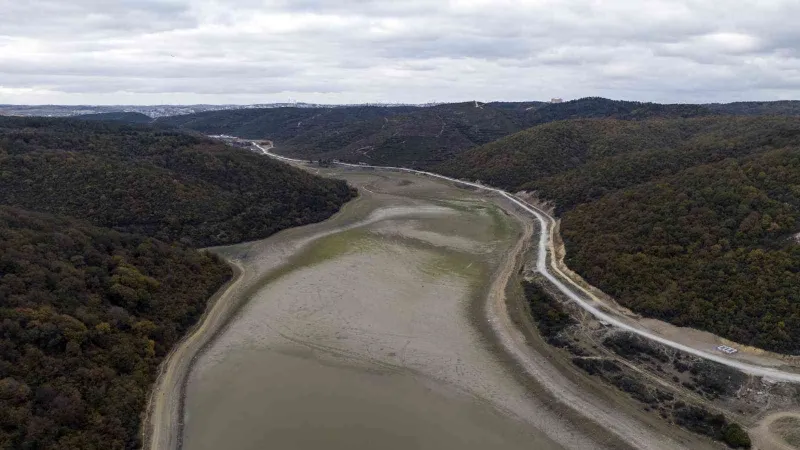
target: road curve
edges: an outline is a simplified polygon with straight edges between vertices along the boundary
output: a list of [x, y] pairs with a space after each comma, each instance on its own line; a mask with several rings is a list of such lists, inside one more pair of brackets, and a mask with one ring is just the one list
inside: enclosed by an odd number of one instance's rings
[[[738, 361], [679, 343], [660, 336], [647, 329], [627, 323], [614, 316], [600, 310], [591, 299], [591, 294], [560, 271], [551, 257], [548, 265], [548, 252], [554, 255], [553, 238], [553, 226], [555, 219], [547, 213], [503, 190], [473, 182], [461, 180], [430, 172], [401, 167], [379, 166], [336, 162], [338, 166], [398, 171], [428, 176], [496, 193], [504, 197], [525, 211], [536, 217], [542, 229], [540, 233], [536, 269], [560, 291], [582, 308], [598, 319], [609, 323], [617, 327], [672, 348], [731, 367], [751, 375], [764, 377], [773, 381], [793, 383], [800, 383], [800, 374]], [[284, 161], [302, 163], [308, 161], [286, 157], [270, 152], [272, 147], [264, 148], [253, 141], [253, 145], [265, 155]], [[571, 287], [564, 283], [555, 274], [566, 280]]]
[[770, 425], [777, 420], [788, 417], [800, 420], [800, 411], [795, 410], [775, 413], [763, 418], [750, 432], [757, 449], [790, 450], [797, 450], [797, 448], [784, 440], [781, 436], [776, 434], [770, 429]]

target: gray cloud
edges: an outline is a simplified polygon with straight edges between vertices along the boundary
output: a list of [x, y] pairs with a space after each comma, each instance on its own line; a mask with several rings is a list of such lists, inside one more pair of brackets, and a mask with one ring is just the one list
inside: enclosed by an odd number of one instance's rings
[[800, 3], [795, 0], [567, 0], [403, 0], [121, 0], [113, 2], [98, 0], [30, 0], [26, 2], [4, 2], [0, 23], [0, 103], [83, 103], [226, 102], [247, 103], [283, 101], [288, 97], [311, 102], [522, 100], [593, 95], [665, 102], [691, 102], [797, 98], [800, 91], [800, 32], [791, 22], [800, 15]]

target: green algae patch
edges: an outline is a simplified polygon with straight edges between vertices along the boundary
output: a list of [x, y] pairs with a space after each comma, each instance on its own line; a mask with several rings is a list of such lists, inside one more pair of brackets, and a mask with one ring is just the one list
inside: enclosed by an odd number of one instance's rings
[[365, 252], [378, 248], [381, 244], [378, 238], [363, 229], [353, 229], [327, 236], [319, 239], [313, 243], [294, 257], [287, 266], [291, 271], [300, 267], [312, 266], [349, 254]]
[[381, 244], [375, 236], [361, 229], [354, 229], [341, 232], [318, 239], [293, 257], [285, 264], [276, 269], [260, 280], [256, 288], [256, 290], [278, 279], [287, 274], [304, 267], [310, 267], [349, 254], [365, 252], [378, 248]]

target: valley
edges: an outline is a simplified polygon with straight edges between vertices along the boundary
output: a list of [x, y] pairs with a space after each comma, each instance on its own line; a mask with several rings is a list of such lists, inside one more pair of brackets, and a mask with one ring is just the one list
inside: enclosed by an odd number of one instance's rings
[[0, 359], [0, 450], [800, 450], [800, 51], [800, 1], [642, 1], [337, 0], [268, 1], [156, 0], [115, 2], [37, 0], [5, 3], [0, 16]]
[[[586, 99], [554, 105], [511, 103], [437, 105], [430, 107], [351, 107], [213, 112], [148, 123], [135, 114], [112, 113], [77, 119], [3, 118], [0, 122], [0, 202], [25, 210], [76, 217], [97, 228], [92, 244], [112, 262], [85, 270], [69, 239], [48, 227], [42, 237], [59, 251], [60, 262], [35, 261], [64, 285], [51, 292], [34, 290], [25, 295], [15, 276], [32, 286], [46, 285], [36, 271], [5, 256], [2, 295], [24, 310], [5, 308], [6, 361], [20, 361], [22, 342], [32, 342], [65, 367], [84, 351], [101, 383], [70, 389], [69, 375], [56, 382], [32, 377], [31, 365], [18, 365], [0, 385], [0, 402], [45, 418], [49, 435], [35, 439], [19, 419], [6, 435], [13, 442], [58, 438], [88, 443], [114, 435], [113, 449], [140, 445], [152, 449], [285, 446], [351, 448], [377, 441], [399, 448], [612, 448], [790, 448], [800, 392], [796, 336], [797, 212], [798, 121], [791, 117], [715, 116], [705, 107], [645, 104]], [[150, 244], [123, 251], [107, 241], [141, 242], [147, 236], [184, 250], [179, 258], [210, 257], [189, 279], [211, 278], [196, 288], [210, 292], [234, 275], [212, 298], [196, 294], [169, 320], [152, 325], [146, 318], [172, 307], [150, 299], [163, 298], [162, 283], [175, 283], [168, 271], [154, 272]], [[153, 391], [135, 390], [127, 399], [129, 411], [103, 409], [101, 420], [124, 420], [124, 426], [111, 429], [85, 419], [91, 407], [41, 409], [39, 403], [61, 405], [66, 397], [103, 404], [97, 393], [128, 378]], [[76, 341], [31, 341], [38, 333], [19, 334], [18, 329], [50, 330], [54, 327], [85, 327]], [[208, 137], [186, 130], [190, 127], [245, 131], [258, 139]], [[6, 221], [12, 236], [23, 236], [40, 222]], [[11, 243], [9, 256], [30, 252], [23, 239]], [[100, 294], [74, 293], [81, 282]], [[30, 322], [40, 315], [58, 324]], [[759, 111], [781, 105], [749, 105]], [[67, 421], [81, 426], [56, 428]]]
[[[646, 372], [651, 372], [643, 378], [644, 385], [667, 387], [681, 398], [711, 406], [712, 410], [723, 411], [751, 424], [766, 410], [770, 410], [769, 404], [778, 409], [792, 406], [799, 392], [794, 387], [798, 381], [797, 362], [781, 355], [773, 355], [747, 348], [743, 351], [725, 355], [717, 349], [720, 342], [727, 342], [712, 335], [691, 330], [682, 330], [665, 323], [643, 319], [632, 314], [586, 283], [562, 264], [563, 248], [556, 249], [553, 243], [557, 235], [553, 234], [555, 220], [545, 212], [504, 192], [473, 183], [458, 181], [456, 184], [500, 194], [525, 212], [538, 218], [542, 227], [551, 231], [540, 235], [538, 262], [530, 266], [530, 276], [545, 275], [549, 284], [558, 290], [573, 305], [578, 305], [595, 317], [587, 326], [601, 329], [613, 324], [615, 329], [627, 330], [653, 341], [657, 348], [664, 344], [671, 350], [678, 350], [678, 357], [688, 357], [687, 363], [693, 359], [734, 368], [734, 373], [740, 370], [752, 377], [748, 391], [758, 392], [756, 397], [740, 394], [746, 386], [734, 384], [726, 388], [728, 393], [720, 399], [720, 392], [705, 391], [689, 382], [679, 383], [679, 371], [670, 379], [660, 366], [648, 369], [646, 364], [634, 372], [634, 377], [641, 377]], [[387, 168], [391, 171], [412, 172], [453, 182], [457, 180], [434, 174], [407, 169]], [[382, 169], [369, 166], [340, 163], [336, 166], [349, 166], [361, 170]], [[262, 152], [287, 161], [303, 164], [299, 161], [271, 154], [267, 148], [261, 148]], [[722, 369], [704, 367], [697, 370], [714, 373]], [[596, 341], [592, 348], [604, 345], [602, 338], [598, 341], [590, 337], [589, 342]], [[517, 351], [517, 361], [525, 360], [524, 351]], [[674, 398], [673, 394], [650, 387], [660, 394]], [[693, 431], [714, 434], [718, 431], [699, 431], [705, 428], [695, 428]], [[555, 275], [547, 269], [548, 259], [552, 267]], [[782, 386], [779, 390], [772, 387], [777, 381]], [[660, 414], [665, 418], [667, 413], [662, 406]], [[637, 401], [647, 398], [632, 394]], [[581, 349], [577, 354], [581, 357], [587, 357]], [[625, 383], [641, 383], [628, 378]], [[733, 397], [729, 396], [737, 389], [741, 390]], [[678, 423], [687, 420], [676, 416]], [[570, 400], [571, 404], [580, 404], [580, 401]], [[685, 414], [676, 408], [675, 414]], [[699, 398], [692, 390], [701, 393]], [[676, 362], [676, 367], [686, 366]], [[598, 373], [593, 368], [589, 374]], [[586, 371], [588, 366], [579, 365]], [[541, 382], [541, 373], [536, 376]], [[630, 392], [628, 385], [623, 390]], [[639, 367], [643, 362], [636, 360]], [[651, 411], [646, 405], [644, 411]], [[700, 384], [693, 376], [692, 380]]]
[[[565, 378], [553, 365], [548, 347], [531, 345], [519, 334], [505, 309], [506, 287], [516, 283], [521, 258], [534, 231], [534, 223], [500, 199], [419, 176], [335, 168], [325, 174], [343, 178], [360, 188], [361, 196], [328, 222], [282, 232], [266, 240], [213, 250], [244, 267], [244, 275], [226, 307], [238, 310], [218, 333], [208, 330], [213, 339], [193, 364], [187, 385], [183, 448], [213, 448], [231, 440], [241, 448], [259, 448], [273, 435], [284, 445], [310, 449], [323, 438], [337, 449], [360, 444], [365, 439], [396, 438], [397, 424], [409, 426], [418, 449], [458, 445], [491, 445], [496, 448], [528, 448], [533, 441], [543, 448], [675, 448], [704, 448], [709, 444], [677, 429], [666, 432], [652, 419], [643, 427], [632, 410], [609, 409], [602, 395], [586, 388], [586, 380]], [[435, 432], [413, 417], [433, 410], [452, 418]], [[366, 422], [371, 434], [335, 432]], [[402, 447], [413, 441], [399, 439], [385, 443]], [[512, 352], [525, 352], [523, 369]], [[354, 376], [361, 384], [348, 384]]]

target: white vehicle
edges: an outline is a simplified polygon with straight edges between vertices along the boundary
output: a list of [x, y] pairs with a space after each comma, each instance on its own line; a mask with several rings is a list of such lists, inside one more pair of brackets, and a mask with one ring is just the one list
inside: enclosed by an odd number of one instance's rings
[[738, 350], [732, 347], [730, 347], [725, 345], [721, 345], [717, 347], [717, 349], [727, 354], [733, 354], [738, 352]]

